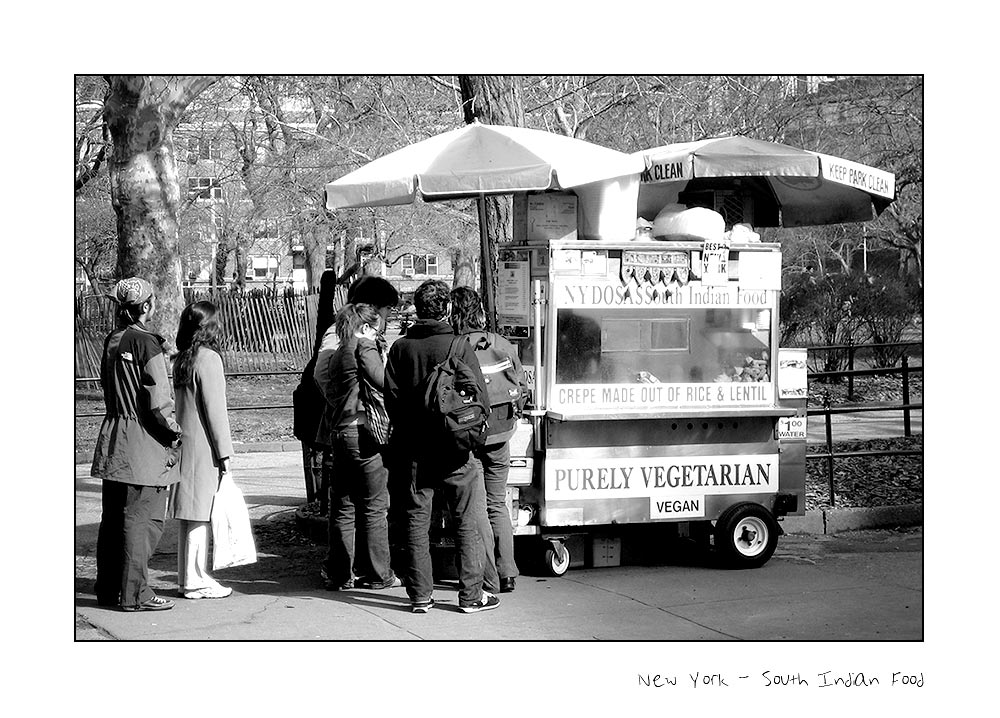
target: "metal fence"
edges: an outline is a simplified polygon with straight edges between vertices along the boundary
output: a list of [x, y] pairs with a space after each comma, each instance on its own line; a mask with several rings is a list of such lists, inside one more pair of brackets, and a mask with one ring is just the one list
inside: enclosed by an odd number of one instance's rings
[[[923, 409], [923, 402], [910, 403], [910, 379], [912, 375], [923, 371], [923, 366], [910, 366], [906, 347], [922, 346], [922, 342], [896, 342], [887, 344], [854, 345], [810, 347], [809, 352], [820, 352], [826, 350], [848, 350], [849, 370], [833, 372], [810, 372], [807, 377], [813, 382], [848, 377], [847, 399], [852, 402], [855, 397], [855, 376], [870, 376], [901, 375], [902, 383], [901, 404], [883, 404], [854, 406], [830, 406], [829, 395], [825, 398], [823, 407], [807, 409], [808, 416], [824, 416], [825, 431], [824, 451], [807, 453], [807, 460], [826, 461], [828, 487], [831, 506], [835, 506], [835, 461], [839, 459], [860, 457], [922, 455], [923, 451], [911, 449], [851, 451], [836, 452], [834, 448], [833, 425], [832, 417], [836, 415], [875, 412], [903, 411], [903, 432], [905, 437], [912, 437], [911, 412]], [[859, 369], [854, 368], [858, 350], [874, 348], [900, 348], [900, 366], [891, 368]]]
[[[216, 305], [222, 328], [222, 353], [227, 367], [238, 373], [257, 373], [265, 375], [272, 372], [300, 368], [308, 361], [313, 348], [319, 294], [311, 292], [254, 289], [239, 293], [199, 291], [185, 288], [185, 302], [208, 299]], [[104, 338], [114, 325], [114, 304], [103, 297], [91, 295], [76, 297], [74, 356], [76, 378], [92, 381], [100, 372], [100, 361]], [[346, 287], [339, 287], [334, 298], [335, 309], [346, 302]]]

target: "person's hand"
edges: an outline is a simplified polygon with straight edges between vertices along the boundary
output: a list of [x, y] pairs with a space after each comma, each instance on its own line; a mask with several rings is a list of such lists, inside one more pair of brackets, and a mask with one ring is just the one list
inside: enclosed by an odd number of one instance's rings
[[230, 470], [230, 461], [229, 457], [225, 457], [219, 461], [219, 478], [220, 484], [224, 475], [228, 474]]
[[378, 335], [378, 330], [369, 323], [365, 323], [360, 329], [360, 336], [373, 342], [377, 341]]

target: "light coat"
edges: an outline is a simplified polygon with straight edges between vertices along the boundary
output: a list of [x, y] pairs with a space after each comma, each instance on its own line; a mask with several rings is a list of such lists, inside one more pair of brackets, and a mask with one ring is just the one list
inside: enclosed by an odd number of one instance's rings
[[233, 456], [233, 451], [227, 407], [224, 371], [221, 357], [213, 350], [201, 346], [196, 355], [193, 365], [192, 382], [186, 386], [175, 386], [177, 420], [183, 432], [183, 440], [179, 471], [180, 481], [173, 489], [171, 497], [171, 514], [174, 518], [195, 521], [209, 521], [213, 502], [219, 481], [219, 467], [222, 459]]

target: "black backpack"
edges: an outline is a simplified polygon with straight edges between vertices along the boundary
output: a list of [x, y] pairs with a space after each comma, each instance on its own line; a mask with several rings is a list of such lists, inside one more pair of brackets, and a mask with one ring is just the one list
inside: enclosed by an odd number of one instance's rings
[[456, 354], [462, 342], [466, 342], [466, 337], [456, 337], [452, 340], [447, 357], [433, 368], [425, 383], [424, 405], [429, 417], [426, 428], [429, 441], [426, 450], [433, 454], [443, 453], [448, 454], [468, 452], [486, 444], [489, 412], [488, 399], [480, 394], [481, 388], [477, 382], [475, 372]]

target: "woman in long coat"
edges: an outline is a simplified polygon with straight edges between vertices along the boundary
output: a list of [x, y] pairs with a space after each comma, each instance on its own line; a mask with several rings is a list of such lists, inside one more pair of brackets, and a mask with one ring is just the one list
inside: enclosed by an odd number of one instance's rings
[[219, 351], [220, 326], [216, 317], [216, 306], [210, 302], [200, 301], [187, 306], [181, 315], [176, 343], [179, 351], [174, 364], [174, 382], [177, 419], [183, 432], [184, 440], [180, 463], [180, 479], [171, 496], [172, 516], [180, 521], [178, 544], [178, 580], [180, 591], [186, 598], [223, 598], [231, 594], [232, 589], [221, 585], [207, 572], [211, 512], [215, 494], [223, 477], [229, 470], [229, 462], [233, 452], [227, 408], [223, 363]]

